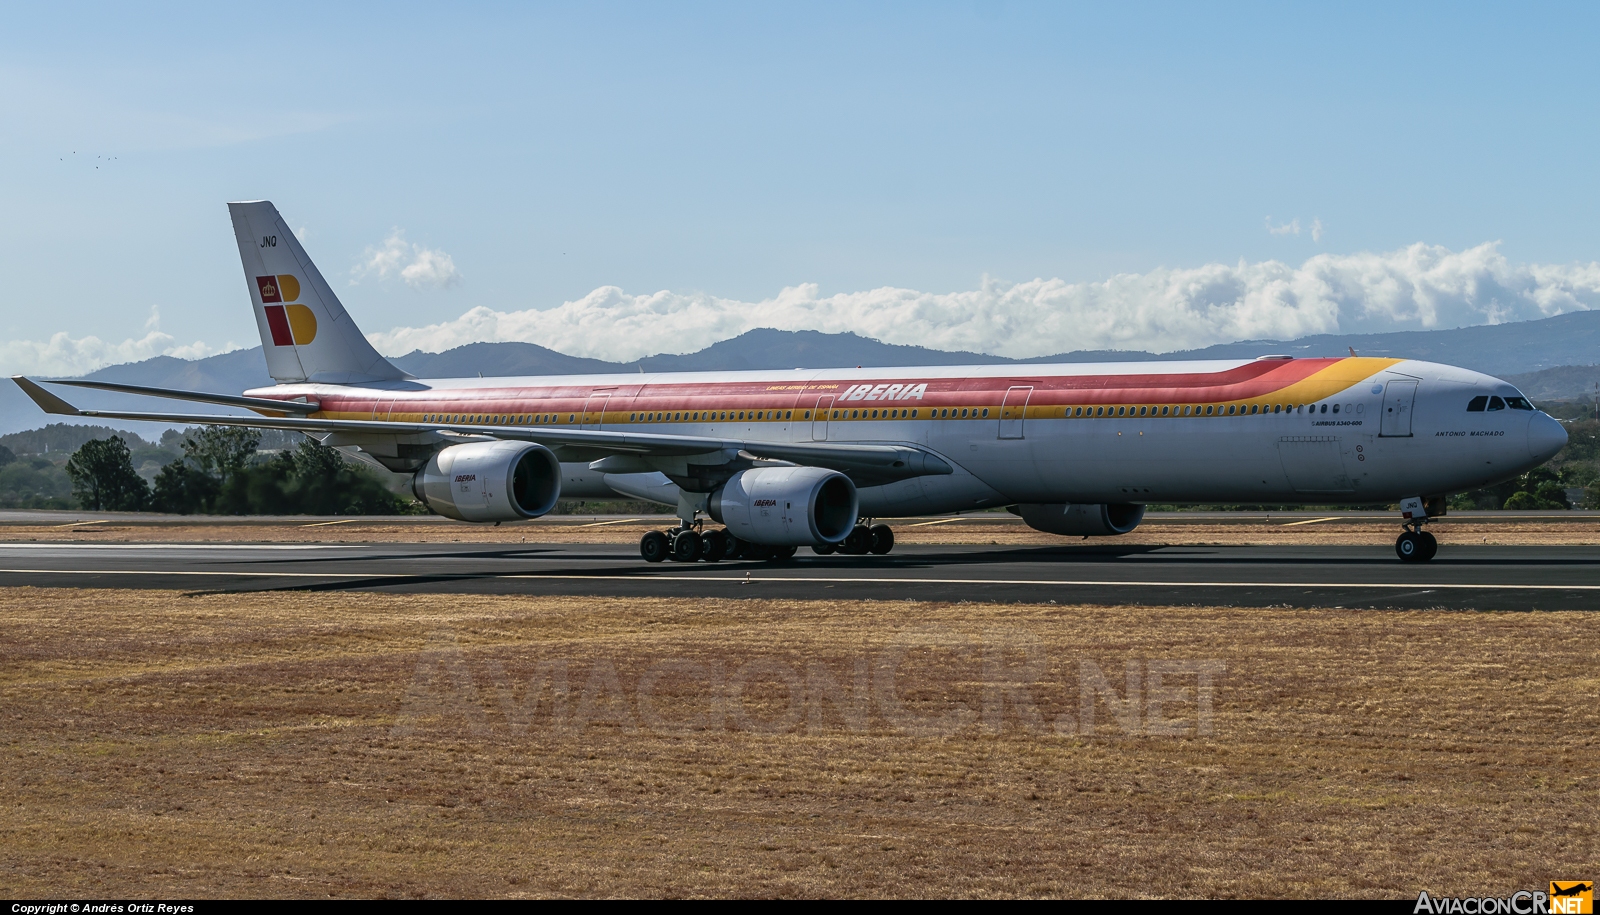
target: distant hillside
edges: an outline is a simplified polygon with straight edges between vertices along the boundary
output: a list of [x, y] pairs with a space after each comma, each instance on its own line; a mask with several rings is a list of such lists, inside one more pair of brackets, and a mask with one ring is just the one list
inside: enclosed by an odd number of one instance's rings
[[[43, 454], [70, 454], [89, 440], [106, 438], [114, 435], [121, 436], [130, 449], [158, 446], [157, 442], [147, 441], [135, 434], [99, 425], [57, 423], [45, 424], [40, 428], [0, 436], [0, 443], [18, 455]], [[160, 439], [159, 430], [151, 438]]]
[[[939, 351], [916, 346], [887, 344], [851, 333], [832, 334], [758, 329], [687, 355], [662, 354], [623, 364], [572, 356], [529, 343], [476, 343], [436, 353], [414, 351], [392, 361], [417, 377], [440, 377], [716, 370], [755, 370], [885, 366], [1251, 358], [1272, 352], [1301, 356], [1339, 356], [1353, 348], [1361, 355], [1417, 358], [1457, 365], [1508, 378], [1536, 399], [1570, 399], [1591, 392], [1600, 370], [1600, 311], [1581, 312], [1535, 321], [1444, 330], [1345, 335], [1318, 335], [1291, 341], [1245, 341], [1162, 355], [1139, 351], [1083, 351], [1019, 360], [978, 353]], [[271, 384], [259, 347], [192, 361], [163, 356], [139, 362], [108, 367], [86, 376], [93, 379], [228, 393]], [[226, 408], [139, 399], [100, 392], [63, 392], [72, 403], [91, 408], [139, 406], [158, 412], [210, 413], [227, 412]], [[44, 417], [14, 385], [0, 385], [0, 433], [40, 426]], [[158, 438], [160, 428], [147, 424], [107, 423]]]
[[1515, 385], [1527, 396], [1536, 401], [1555, 401], [1594, 400], [1600, 380], [1600, 365], [1568, 365], [1543, 370], [1536, 372], [1505, 376], [1505, 380]]

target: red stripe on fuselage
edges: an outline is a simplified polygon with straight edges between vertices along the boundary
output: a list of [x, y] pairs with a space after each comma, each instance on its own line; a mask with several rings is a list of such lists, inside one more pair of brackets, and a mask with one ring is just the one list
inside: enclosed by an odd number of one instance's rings
[[883, 384], [882, 377], [859, 382], [847, 379], [789, 383], [777, 378], [750, 381], [649, 383], [600, 387], [590, 384], [567, 384], [544, 387], [491, 387], [378, 394], [355, 390], [346, 395], [325, 392], [318, 397], [325, 414], [370, 414], [393, 399], [392, 414], [480, 415], [558, 413], [577, 417], [594, 394], [609, 394], [606, 412], [760, 411], [814, 408], [820, 397], [833, 396], [835, 409], [886, 406], [965, 406], [998, 404], [1010, 386], [1032, 386], [1031, 406], [1234, 401], [1261, 397], [1303, 380], [1339, 362], [1341, 357], [1252, 362], [1219, 372], [1030, 376], [1023, 374], [976, 378], [896, 378], [893, 384], [928, 385], [921, 398], [905, 400], [844, 400], [838, 398], [857, 384]]

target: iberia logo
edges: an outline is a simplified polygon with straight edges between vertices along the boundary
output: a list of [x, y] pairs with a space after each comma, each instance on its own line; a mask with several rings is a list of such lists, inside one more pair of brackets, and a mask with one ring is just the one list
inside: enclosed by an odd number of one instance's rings
[[259, 276], [255, 278], [264, 308], [274, 346], [305, 345], [314, 340], [317, 330], [316, 316], [308, 306], [294, 303], [299, 298], [301, 289], [298, 279], [292, 275]]
[[1550, 897], [1547, 910], [1554, 915], [1593, 915], [1593, 895], [1594, 885], [1593, 881], [1551, 881], [1550, 886]]

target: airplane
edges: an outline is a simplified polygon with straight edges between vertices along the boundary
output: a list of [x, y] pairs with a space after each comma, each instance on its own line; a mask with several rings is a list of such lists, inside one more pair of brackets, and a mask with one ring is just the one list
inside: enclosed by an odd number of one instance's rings
[[1466, 369], [1402, 358], [1260, 356], [1252, 360], [1082, 364], [1043, 364], [423, 379], [405, 373], [373, 349], [271, 201], [228, 203], [272, 386], [230, 395], [81, 380], [45, 382], [242, 408], [251, 416], [81, 410], [22, 375], [13, 379], [46, 413], [173, 424], [244, 426], [293, 430], [412, 478], [414, 496], [437, 514], [468, 522], [497, 523], [536, 518], [554, 509], [558, 498], [647, 500], [677, 507], [678, 526], [641, 537], [640, 556], [649, 562], [788, 558], [804, 545], [821, 554], [883, 555], [893, 548], [893, 530], [882, 519], [1007, 508], [1036, 530], [1067, 536], [1116, 536], [1136, 529], [1149, 503], [1399, 503], [1402, 512], [1396, 554], [1408, 563], [1433, 559], [1438, 541], [1423, 525], [1445, 514], [1447, 495], [1499, 483], [1544, 463], [1568, 442], [1564, 428], [1504, 381]]

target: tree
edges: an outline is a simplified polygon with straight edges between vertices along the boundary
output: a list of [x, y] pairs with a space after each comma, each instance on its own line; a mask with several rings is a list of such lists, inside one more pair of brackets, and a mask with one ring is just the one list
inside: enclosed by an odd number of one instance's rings
[[220, 483], [230, 476], [238, 473], [250, 464], [260, 440], [258, 430], [238, 427], [210, 426], [189, 435], [182, 444], [186, 458], [194, 467]]
[[193, 469], [183, 460], [176, 460], [163, 466], [155, 479], [151, 507], [160, 512], [187, 514], [206, 511], [219, 488], [217, 483], [210, 477]]
[[10, 464], [16, 461], [16, 456], [10, 449], [0, 444], [0, 467]]
[[149, 495], [149, 486], [135, 471], [131, 462], [131, 453], [121, 437], [114, 436], [107, 439], [86, 441], [68, 460], [65, 468], [73, 484], [73, 494], [82, 507], [90, 510], [137, 511], [144, 507]]

